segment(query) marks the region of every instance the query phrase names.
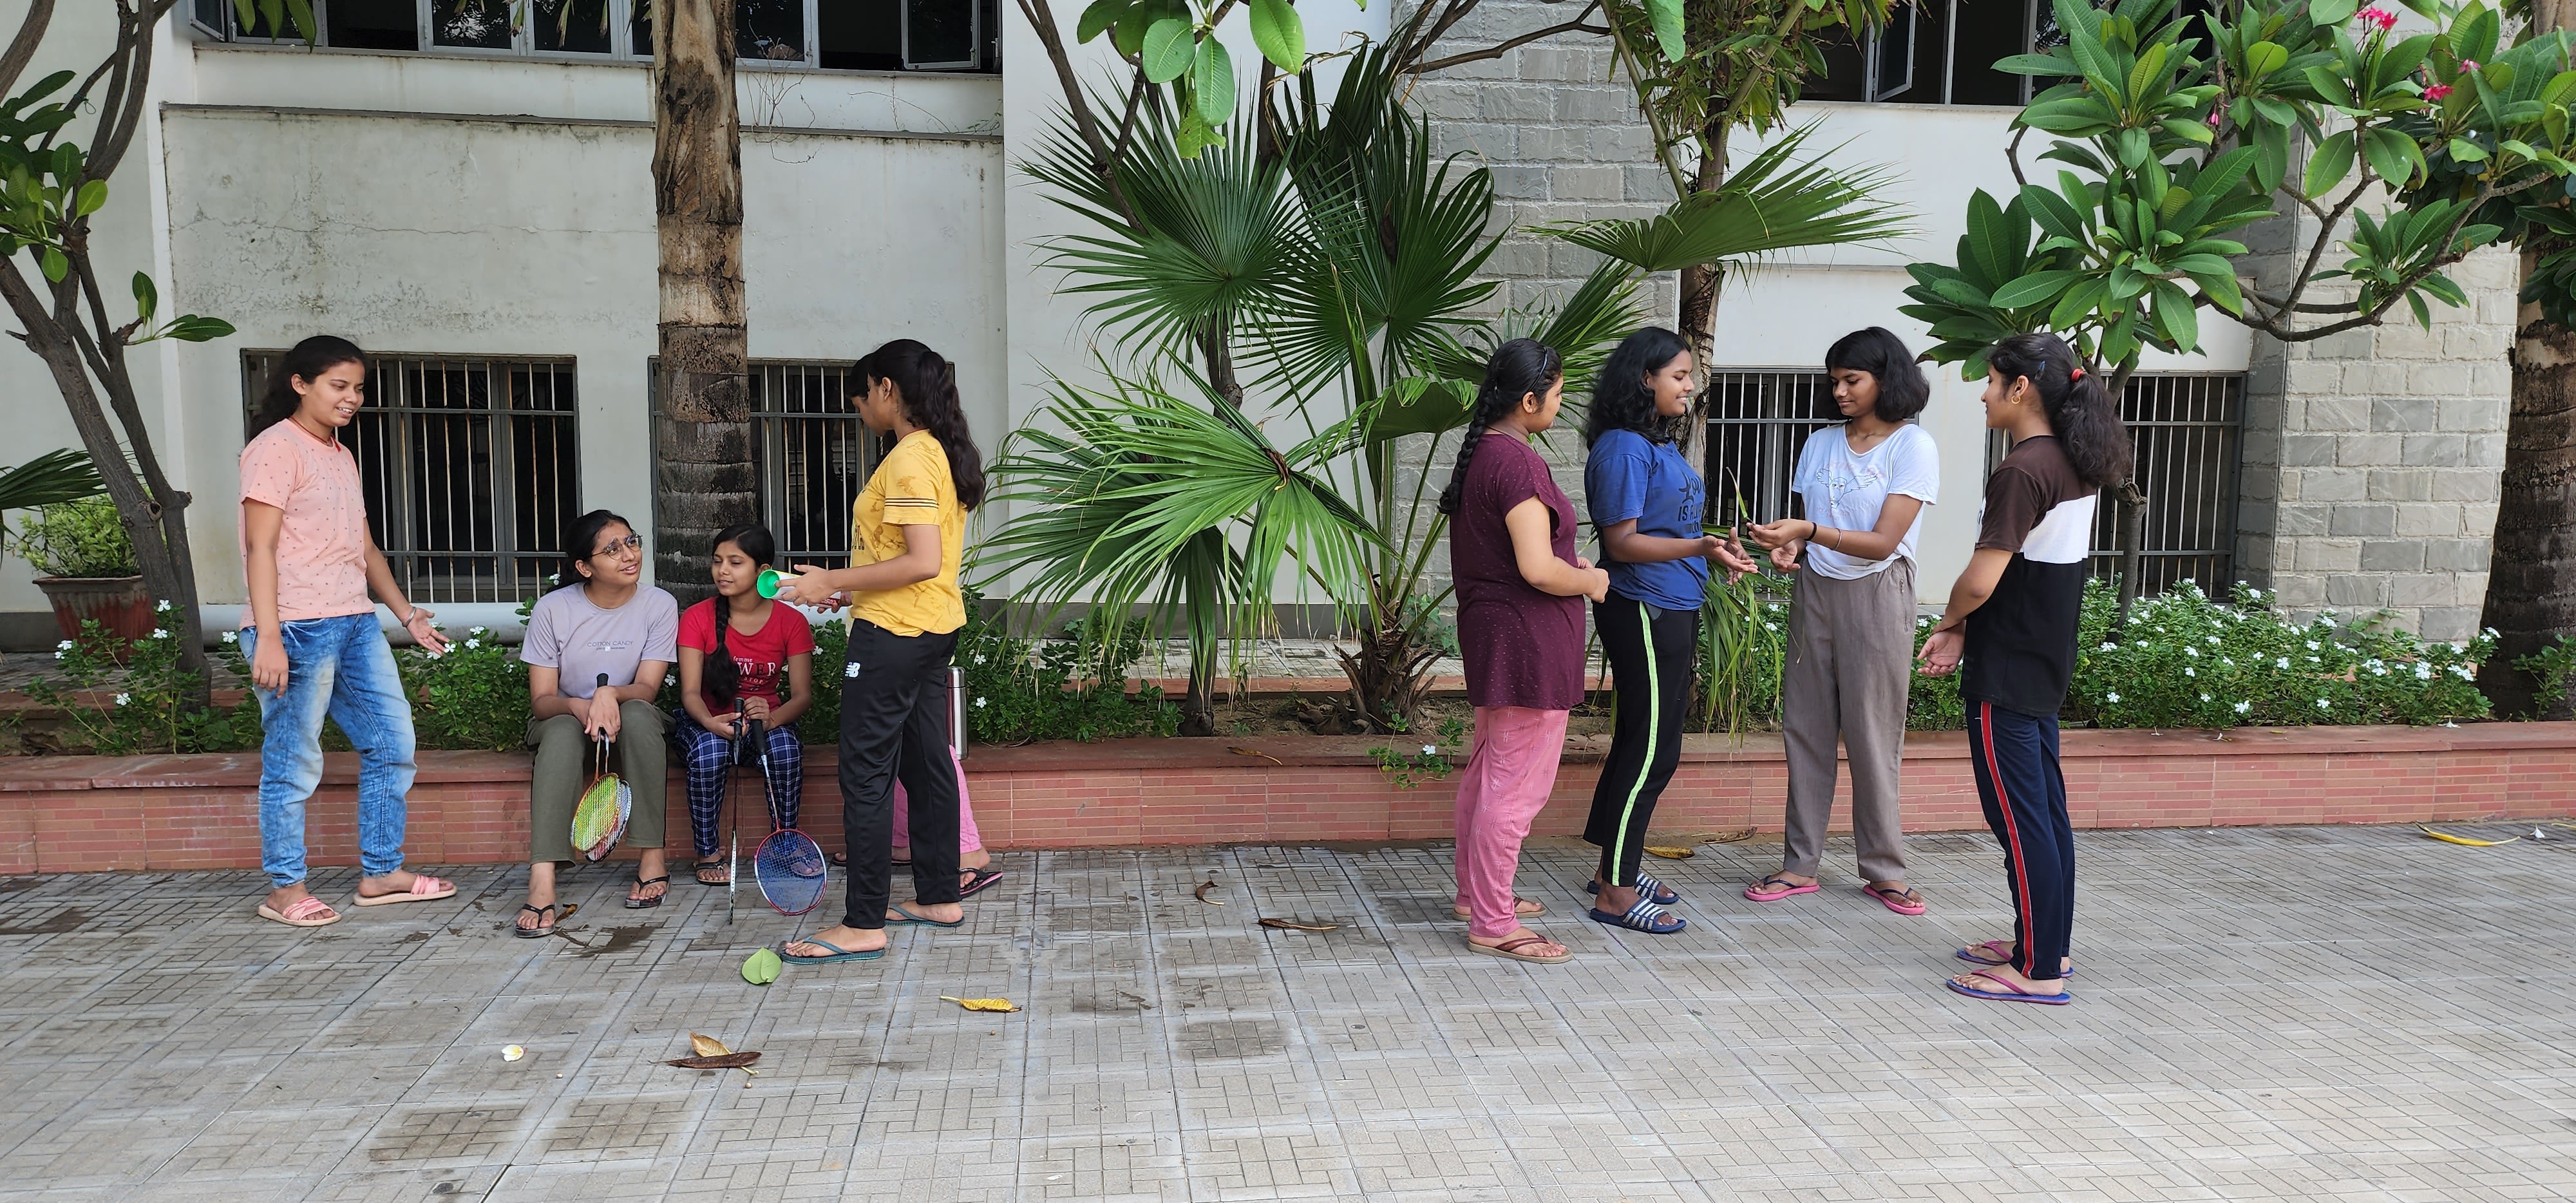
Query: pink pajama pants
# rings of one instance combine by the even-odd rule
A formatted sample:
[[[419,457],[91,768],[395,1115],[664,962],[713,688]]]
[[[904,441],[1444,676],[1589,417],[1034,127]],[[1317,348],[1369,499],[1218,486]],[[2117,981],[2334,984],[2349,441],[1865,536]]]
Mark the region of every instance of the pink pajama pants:
[[[1470,934],[1489,940],[1506,936],[1523,926],[1515,911],[1513,884],[1521,848],[1535,818],[1548,799],[1556,777],[1570,712],[1514,707],[1476,707],[1472,752],[1458,786],[1455,815],[1457,903],[1471,912]]]
[[[952,756],[952,766],[956,775],[959,818],[959,851],[963,854],[982,850],[980,836],[972,815],[962,763]],[[908,835],[907,816],[907,793],[898,779],[892,789],[892,831],[899,842]],[[895,849],[908,848],[908,843],[896,842]]]

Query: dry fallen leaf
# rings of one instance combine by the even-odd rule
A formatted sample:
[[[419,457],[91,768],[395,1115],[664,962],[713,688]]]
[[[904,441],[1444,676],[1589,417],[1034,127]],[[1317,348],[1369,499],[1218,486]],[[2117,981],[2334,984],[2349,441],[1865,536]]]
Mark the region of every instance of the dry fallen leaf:
[[[757,1062],[762,1055],[758,1050],[745,1052],[698,1056],[673,1060],[665,1063],[676,1067],[711,1070],[734,1069],[746,1069]]]
[[[1645,845],[1643,851],[1658,857],[1668,859],[1688,859],[1695,856],[1695,852],[1691,847]]]
[[[2419,825],[2419,829],[2429,838],[2451,844],[2475,847],[2491,847],[2515,842],[2524,837],[2516,836],[2501,840],[2488,840],[2463,837],[2435,831],[2429,828]]]
[[[1210,881],[1197,887],[1195,895],[1198,900],[1209,905],[1220,906],[1226,905],[1222,899],[1211,899],[1208,895],[1211,890],[1217,888],[1217,883]]]
[[[1339,925],[1329,924],[1306,924],[1284,919],[1264,917],[1258,921],[1260,926],[1278,929],[1319,932],[1337,930]]]
[[[715,1057],[729,1054],[733,1051],[723,1042],[714,1038],[691,1032],[689,1039],[694,1053],[698,1057]]]
[[[950,996],[939,996],[942,1001],[956,1002],[967,1011],[1014,1013],[1022,1009],[1004,998],[961,998]]]

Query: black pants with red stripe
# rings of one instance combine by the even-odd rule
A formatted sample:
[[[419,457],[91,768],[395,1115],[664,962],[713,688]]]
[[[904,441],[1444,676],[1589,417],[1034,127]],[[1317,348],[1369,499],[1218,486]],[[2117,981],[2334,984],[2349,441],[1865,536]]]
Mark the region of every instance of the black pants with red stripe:
[[[2014,969],[2036,982],[2055,981],[2068,954],[2074,901],[2074,848],[2059,755],[2059,728],[2055,717],[2033,717],[1976,700],[1968,700],[1966,714],[1974,774],[1985,817],[2004,850],[2008,884],[2016,914]]]

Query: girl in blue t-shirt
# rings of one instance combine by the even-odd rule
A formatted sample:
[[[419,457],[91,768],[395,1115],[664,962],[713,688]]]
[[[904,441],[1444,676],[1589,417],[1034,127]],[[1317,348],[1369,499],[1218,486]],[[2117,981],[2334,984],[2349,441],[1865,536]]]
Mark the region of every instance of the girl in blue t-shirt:
[[[1755,569],[1752,561],[1724,538],[1703,533],[1703,482],[1674,444],[1677,429],[1688,410],[1695,364],[1683,339],[1672,331],[1648,326],[1629,336],[1608,360],[1595,384],[1584,435],[1590,449],[1585,475],[1589,519],[1601,537],[1602,565],[1610,574],[1609,596],[1596,605],[1595,625],[1614,677],[1617,705],[1613,739],[1594,797],[1584,839],[1603,849],[1591,890],[1599,896],[1589,916],[1596,921],[1654,934],[1679,932],[1687,922],[1660,909],[1680,901],[1670,888],[1639,870],[1644,840],[1656,802],[1677,767],[1683,718],[1694,672],[1699,618],[1711,557],[1732,575]]]

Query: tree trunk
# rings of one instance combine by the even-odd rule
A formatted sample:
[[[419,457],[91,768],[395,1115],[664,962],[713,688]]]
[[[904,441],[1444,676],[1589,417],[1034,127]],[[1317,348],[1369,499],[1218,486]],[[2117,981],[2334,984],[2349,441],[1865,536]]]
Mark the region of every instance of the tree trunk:
[[[1705,468],[1714,315],[1723,282],[1722,269],[1704,265],[1684,268],[1679,274],[1679,333],[1684,337],[1694,362],[1692,399],[1677,445],[1687,461]],[[1702,131],[1702,155],[1691,184],[1694,195],[1716,191],[1724,183],[1729,129],[1721,124]],[[1713,496],[1731,496],[1714,492],[1721,487],[1732,488],[1731,482],[1707,481]],[[1737,515],[1749,522],[1750,515]]]
[[[2520,309],[2521,324],[2510,355],[2512,390],[2505,459],[2482,624],[2500,633],[2497,648],[2480,670],[2479,685],[2501,715],[2521,715],[2533,705],[2533,681],[2511,662],[2576,632],[2576,331],[2542,317],[2537,304],[2525,302]],[[2542,250],[2533,247],[2523,252],[2526,276]],[[2568,717],[2568,705],[2562,701],[2556,714],[2535,717]]]
[[[655,582],[688,604],[710,594],[712,539],[717,529],[757,516],[757,480],[749,418],[739,119],[735,87],[735,24],[731,5],[709,0],[658,0],[653,23],[655,147],[652,169],[657,219],[659,303],[656,434]]]

